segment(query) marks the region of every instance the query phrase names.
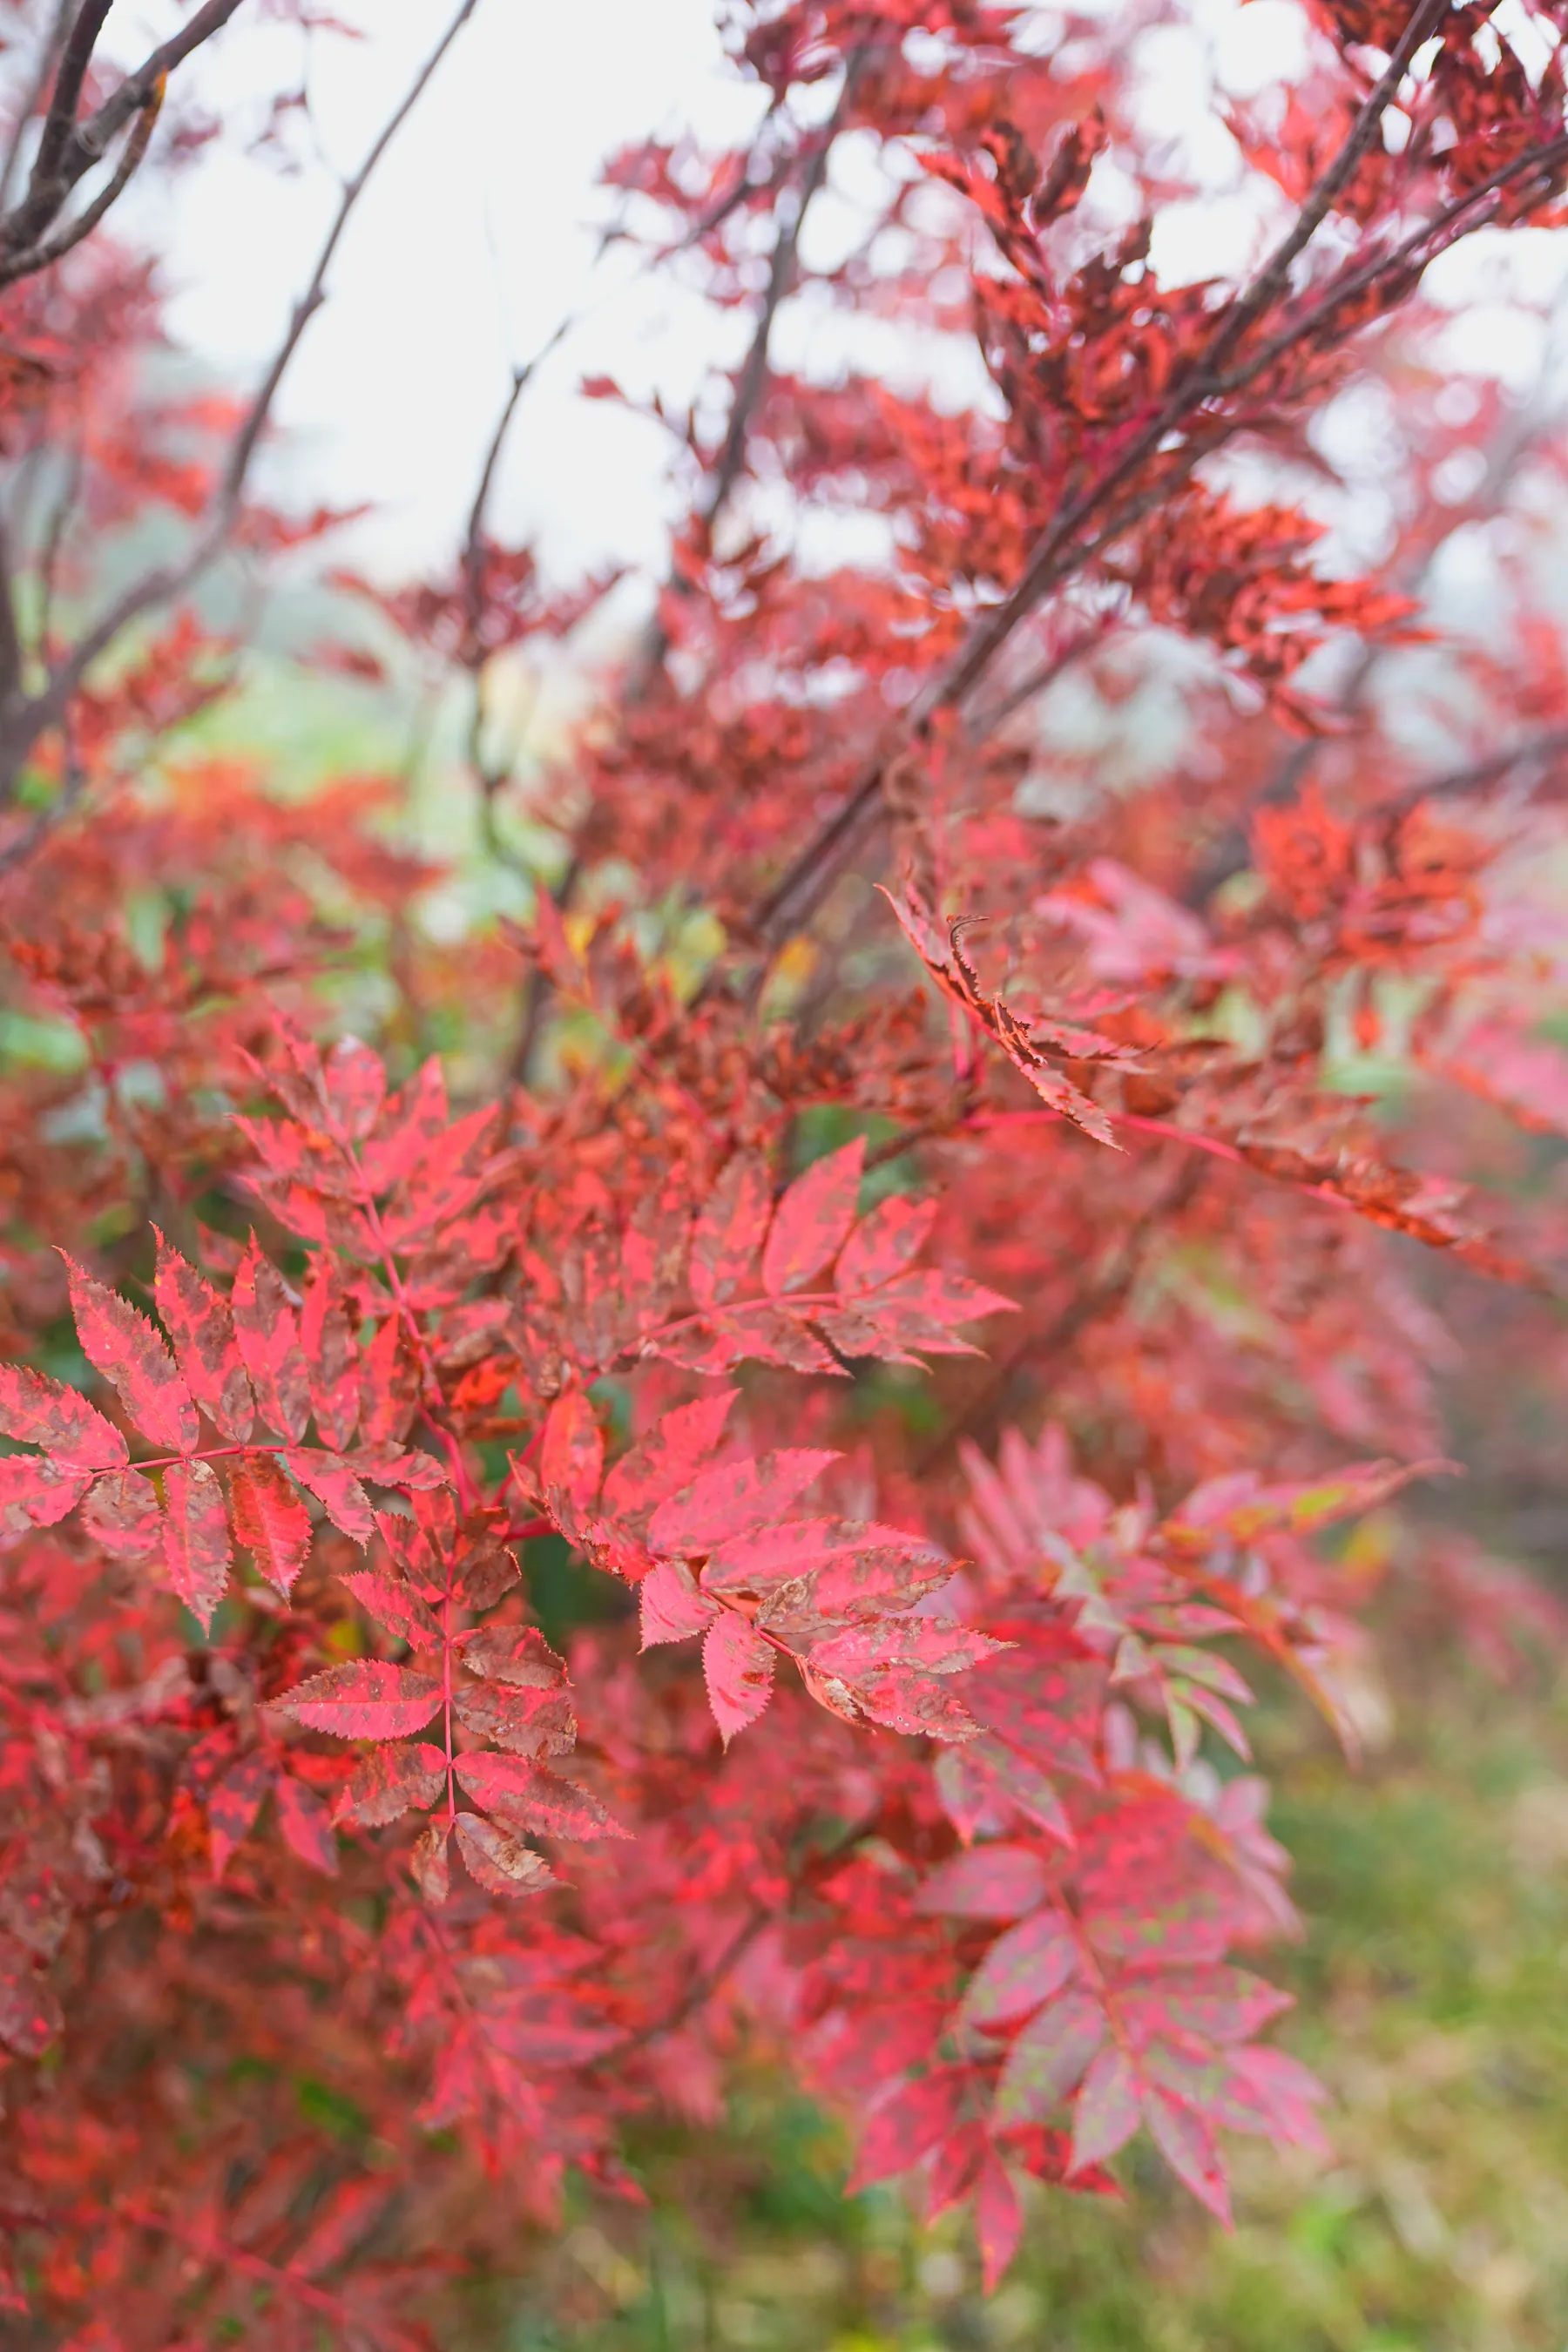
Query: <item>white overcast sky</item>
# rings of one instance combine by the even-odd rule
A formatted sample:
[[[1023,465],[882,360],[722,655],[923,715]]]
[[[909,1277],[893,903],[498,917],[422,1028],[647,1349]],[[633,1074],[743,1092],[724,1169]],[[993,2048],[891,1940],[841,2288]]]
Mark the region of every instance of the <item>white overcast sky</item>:
[[[378,509],[353,542],[355,559],[388,574],[450,558],[511,364],[528,358],[565,314],[591,306],[583,324],[544,366],[515,428],[496,518],[508,533],[532,535],[551,572],[569,576],[606,557],[660,568],[669,448],[659,428],[574,394],[582,375],[611,372],[634,393],[658,382],[681,398],[744,344],[746,320],[715,320],[695,299],[631,275],[626,253],[594,271],[596,167],[626,142],[692,125],[709,145],[742,139],[762,110],[759,92],[725,68],[710,0],[482,0],[364,197],[277,408],[290,498]],[[165,194],[132,194],[131,217],[163,256],[175,336],[241,384],[265,362],[309,273],[336,194],[329,169],[309,159],[312,136],[335,172],[352,171],[446,22],[457,0],[329,0],[371,36],[356,43],[263,23],[250,0],[222,37],[185,68],[187,92],[225,121],[226,132]],[[1301,58],[1300,16],[1288,0],[1189,0],[1189,26],[1148,36],[1142,52],[1144,104],[1171,133],[1218,142],[1215,168],[1225,172],[1229,142],[1205,119],[1210,65],[1241,95]],[[1165,226],[1164,275],[1205,275],[1242,267],[1260,231],[1255,209],[1223,203]],[[307,57],[312,123],[292,176],[244,152],[275,91],[297,86]],[[184,13],[169,0],[121,0],[110,18],[110,54],[130,62]],[[1529,375],[1529,340],[1512,351],[1500,309],[1486,328],[1499,368]]]

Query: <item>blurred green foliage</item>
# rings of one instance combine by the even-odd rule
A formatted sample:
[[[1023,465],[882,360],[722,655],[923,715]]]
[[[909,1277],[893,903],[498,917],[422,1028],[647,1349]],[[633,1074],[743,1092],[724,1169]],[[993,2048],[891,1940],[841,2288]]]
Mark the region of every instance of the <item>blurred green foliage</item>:
[[[1269,1710],[1261,1760],[1277,1780],[1273,1824],[1297,1857],[1295,1890],[1309,1927],[1303,1944],[1267,1963],[1300,1997],[1281,2037],[1321,2072],[1333,2091],[1329,2162],[1236,2142],[1237,2228],[1224,2236],[1135,2148],[1121,2205],[1037,2192],[1024,2254],[995,2298],[984,2300],[968,2222],[953,2215],[923,2231],[895,2190],[843,2197],[847,2149],[833,2122],[770,2080],[757,2079],[718,2125],[647,2137],[637,2153],[648,2208],[616,2210],[575,2195],[560,2236],[444,2323],[459,2352],[906,2352],[1018,2347],[1042,2352],[1556,2352],[1568,2344],[1568,1691],[1495,1690],[1461,1660],[1410,1654],[1395,1637],[1384,1645],[1399,1664],[1385,1744],[1356,1775],[1291,1706]]]

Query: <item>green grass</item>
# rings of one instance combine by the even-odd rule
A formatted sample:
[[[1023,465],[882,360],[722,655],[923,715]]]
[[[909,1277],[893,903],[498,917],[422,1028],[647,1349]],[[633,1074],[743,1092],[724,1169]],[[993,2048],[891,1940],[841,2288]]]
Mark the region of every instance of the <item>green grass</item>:
[[[651,2204],[642,2215],[579,2201],[531,2266],[447,2317],[442,2341],[505,2352],[959,2352],[989,2346],[1052,2352],[1562,2352],[1568,2342],[1568,1694],[1496,1693],[1456,1661],[1405,1665],[1391,1740],[1355,1778],[1293,1713],[1269,1726],[1276,1826],[1294,1853],[1307,1939],[1275,1967],[1300,1998],[1284,2036],[1331,2084],[1332,2156],[1327,2163],[1235,2142],[1237,2228],[1225,2236],[1163,2179],[1156,2158],[1134,2150],[1120,2208],[1039,2192],[1019,2264],[989,2304],[979,2294],[975,2250],[959,2216],[922,2231],[894,2192],[842,2197],[846,2147],[833,2122],[763,2081],[733,2101],[723,2126],[651,2137],[637,2153]]]

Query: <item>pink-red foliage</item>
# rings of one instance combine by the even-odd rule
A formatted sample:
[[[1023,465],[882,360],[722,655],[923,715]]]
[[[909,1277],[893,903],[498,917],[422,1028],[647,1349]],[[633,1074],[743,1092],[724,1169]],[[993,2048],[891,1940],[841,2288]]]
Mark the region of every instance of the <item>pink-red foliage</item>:
[[[1377,664],[1420,664],[1443,462],[1515,430],[1480,394],[1459,425],[1424,353],[1423,268],[1472,227],[1554,226],[1568,160],[1557,35],[1534,81],[1477,8],[1311,5],[1304,79],[1228,110],[1239,159],[1300,209],[1243,284],[1159,284],[1150,231],[1177,168],[1141,128],[1129,45],[1153,8],[1059,20],[1049,53],[1007,7],[790,2],[729,12],[734,62],[772,94],[746,153],[648,146],[612,163],[623,234],[752,322],[721,432],[675,419],[690,498],[654,613],[530,810],[561,853],[527,916],[443,947],[417,919],[435,866],[395,840],[395,783],[348,776],[303,799],[181,733],[244,669],[191,596],[226,548],[256,562],[330,528],[263,514],[241,497],[259,408],[148,396],[158,305],[146,265],[100,237],[16,279],[0,317],[11,577],[0,635],[0,898],[8,1020],[69,1049],[0,1073],[0,2292],[26,2343],[424,2345],[422,2291],[557,2214],[566,2172],[626,2196],[639,2118],[712,2119],[745,2053],[789,2065],[854,2127],[857,2185],[906,2174],[928,2214],[969,2199],[992,2283],[1020,2243],[1025,2177],[1100,2195],[1135,2134],[1224,2221],[1228,2134],[1322,2146],[1323,2093],[1267,2033],[1286,2003],[1251,1962],[1295,1923],[1247,1730],[1258,1670],[1293,1684],[1353,1751],[1367,1573],[1327,1530],[1368,1517],[1493,1660],[1559,1625],[1548,1601],[1466,1536],[1414,1532],[1386,1507],[1447,1465],[1436,1384],[1466,1331],[1512,1362],[1565,1241],[1547,1160],[1504,1134],[1568,1132],[1568,1059],[1539,1031],[1563,933],[1542,879],[1560,845],[1568,672],[1542,618],[1451,663],[1484,703],[1476,755],[1426,781],[1370,687]],[[326,657],[363,681],[403,659],[472,698],[471,783],[495,858],[526,793],[490,743],[494,665],[573,630],[605,589],[553,596],[487,518],[498,441],[451,576],[371,600],[382,646]],[[813,296],[968,345],[986,381],[969,404],[774,366],[772,327],[807,274],[798,233],[844,140],[887,165],[883,205]],[[1245,495],[1248,479],[1335,478],[1311,431],[1343,390],[1392,385],[1409,478],[1390,557],[1363,578],[1321,571],[1322,517]],[[187,522],[199,557],[124,597],[100,545],[159,508]],[[1051,687],[1071,667],[1094,682],[1105,732],[1090,754],[1049,727]],[[880,559],[806,561],[805,523],[852,511],[885,530]],[[1182,726],[1131,761],[1117,712],[1164,680]],[[363,2122],[332,2136],[300,2111],[302,2074]],[[1107,156],[1141,205],[1131,227],[1089,201]],[[1476,1275],[1520,1292],[1500,1327],[1469,1307]]]

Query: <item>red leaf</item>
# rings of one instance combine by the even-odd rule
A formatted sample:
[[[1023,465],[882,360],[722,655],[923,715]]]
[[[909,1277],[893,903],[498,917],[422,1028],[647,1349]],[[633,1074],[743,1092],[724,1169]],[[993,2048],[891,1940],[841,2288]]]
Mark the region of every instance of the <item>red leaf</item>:
[[[280,1775],[276,1790],[279,1827],[287,1843],[307,1865],[333,1877],[339,1873],[339,1854],[328,1809],[317,1794],[291,1775]]]
[[[955,2065],[938,2068],[916,2082],[896,2091],[876,2109],[864,2132],[847,2189],[852,2195],[870,2184],[909,2170],[958,2126],[972,2078],[968,2068]]]
[[[447,1901],[449,1891],[448,1842],[450,1826],[444,1821],[431,1822],[420,1835],[410,1853],[408,1864],[426,1903],[438,1906]]]
[[[62,1252],[67,1265],[72,1310],[82,1348],[89,1361],[116,1387],[132,1419],[152,1444],[177,1454],[190,1454],[199,1443],[199,1423],[194,1402],[163,1340],[150,1321],[113,1291],[94,1280]]]
[[[435,1679],[382,1661],[361,1661],[327,1669],[304,1681],[272,1704],[307,1727],[344,1738],[390,1739],[419,1729],[435,1716],[441,1704],[441,1685]]]
[[[173,1464],[163,1474],[164,1513],[164,1558],[172,1587],[206,1631],[226,1588],[231,1553],[222,1489],[211,1465],[202,1460]]]
[[[1086,1992],[1068,1990],[1053,2000],[1026,2024],[1010,2049],[998,2085],[995,2105],[996,2123],[1044,2122],[1078,2083],[1106,2036],[1106,2020],[1100,2003]]]
[[[340,1574],[340,1580],[370,1615],[395,1635],[416,1650],[441,1648],[441,1629],[431,1611],[409,1585],[372,1570]]]
[[[700,1474],[683,1492],[661,1504],[649,1519],[648,1542],[658,1551],[689,1554],[706,1552],[726,1538],[743,1534],[773,1519],[838,1456],[834,1451],[794,1450],[720,1465]]]
[[[835,1272],[835,1287],[847,1297],[876,1288],[901,1273],[923,1246],[936,1216],[938,1204],[934,1199],[916,1200],[905,1195],[893,1195],[875,1207],[854,1230],[839,1255]]]
[[[563,1516],[569,1533],[597,1496],[603,1461],[603,1441],[590,1401],[583,1391],[574,1390],[554,1400],[547,1415],[540,1458],[540,1475],[547,1503],[554,1515]]]
[[[87,1491],[93,1474],[86,1468],[62,1468],[50,1458],[29,1454],[19,1454],[0,1457],[0,1540],[10,1542],[18,1539],[33,1527],[56,1524],[65,1517]]]
[[[458,1845],[471,1876],[486,1892],[515,1899],[542,1892],[557,1882],[544,1861],[520,1839],[478,1814],[460,1814],[456,1822]]]
[[[350,1035],[339,1041],[324,1059],[321,1076],[327,1104],[342,1134],[353,1143],[364,1139],[375,1125],[384,1094],[386,1075],[377,1054]]]
[[[772,1186],[765,1163],[749,1155],[739,1155],[729,1162],[698,1216],[693,1234],[689,1276],[692,1295],[701,1308],[721,1305],[734,1294],[745,1278],[763,1243],[772,1202]]]
[[[127,1462],[129,1451],[122,1434],[76,1390],[45,1378],[23,1366],[0,1363],[0,1429],[8,1436],[41,1446],[62,1466],[110,1470]]]
[[[582,1841],[628,1834],[611,1819],[598,1801],[582,1790],[535,1765],[517,1758],[489,1753],[470,1753],[458,1759],[458,1780],[479,1805],[521,1831]]]
[[[967,1987],[963,2005],[964,2015],[982,2026],[1005,2025],[1034,2011],[1058,1992],[1078,1970],[1079,1953],[1068,1922],[1059,1911],[1044,1909],[1002,1935],[988,1951]]]
[[[518,1689],[486,1683],[460,1685],[453,1693],[453,1711],[467,1728],[519,1755],[565,1754],[575,1741],[576,1724],[568,1692],[563,1689]]]
[[[994,1843],[958,1855],[931,1872],[920,1890],[915,1907],[924,1912],[965,1917],[1018,1919],[1038,1907],[1046,1895],[1046,1873],[1038,1856],[1027,1848]]]
[[[207,1806],[212,1868],[215,1880],[221,1879],[228,1858],[249,1833],[274,1778],[273,1768],[263,1754],[253,1752],[232,1764],[208,1792]]]
[[[802,1287],[808,1278],[837,1255],[853,1223],[865,1156],[864,1137],[815,1162],[784,1192],[773,1215],[763,1257],[762,1275],[764,1289],[773,1297]]]
[[[763,1714],[772,1696],[774,1653],[744,1619],[728,1612],[708,1629],[703,1644],[703,1667],[710,1704],[726,1747],[736,1733]]]
[[[411,1741],[405,1744],[377,1746],[360,1759],[339,1801],[336,1818],[367,1827],[382,1826],[400,1818],[414,1806],[429,1806],[446,1782],[447,1766],[443,1751],[427,1741]]]
[[[705,1631],[718,1614],[719,1605],[700,1591],[684,1560],[661,1563],[639,1582],[637,1591],[640,1612],[642,1649],[679,1641]]]
[[[339,1451],[347,1446],[354,1434],[359,1416],[358,1348],[346,1303],[329,1260],[321,1256],[315,1261],[305,1294],[300,1320],[300,1347],[306,1360],[312,1407],[319,1433],[329,1445]]]
[[[357,1476],[337,1457],[315,1449],[291,1448],[285,1453],[284,1461],[292,1476],[321,1503],[332,1523],[356,1542],[366,1544],[374,1531],[375,1522],[368,1499]]]
[[[237,1343],[260,1411],[270,1428],[297,1441],[302,1438],[310,1411],[310,1384],[306,1363],[299,1343],[298,1320],[277,1271],[261,1254],[254,1234],[233,1286],[232,1312]]]
[[[149,1558],[161,1545],[162,1516],[156,1493],[150,1479],[127,1470],[106,1473],[95,1479],[82,1509],[82,1525],[111,1557],[134,1561]]]
[[[537,1630],[528,1626],[495,1625],[475,1630],[458,1636],[464,1664],[475,1675],[520,1688],[552,1689],[566,1685],[567,1667]]]
[[[1101,2049],[1089,2067],[1075,2105],[1069,2171],[1078,2171],[1113,2156],[1135,2133],[1141,2118],[1139,2089],[1131,2063],[1121,2049]]]
[[[154,1227],[158,1245],[154,1293],[157,1307],[173,1343],[175,1360],[195,1402],[226,1438],[242,1444],[252,1433],[254,1408],[248,1380],[237,1341],[229,1306]]]
[[[409,1171],[419,1158],[446,1130],[448,1116],[445,1079],[438,1057],[431,1056],[405,1087],[387,1100],[370,1139],[360,1150],[359,1160],[367,1185],[374,1193],[384,1193]]]
[[[258,1572],[287,1599],[310,1551],[312,1533],[310,1519],[271,1454],[253,1451],[229,1471],[229,1490],[235,1538],[249,1549]]]
[[[990,2152],[982,2168],[975,2192],[975,2221],[982,2255],[984,2292],[993,2294],[1016,2254],[1023,2232],[1023,2209],[1013,2180],[994,2152]]]
[[[1226,2229],[1232,2225],[1226,2179],[1212,2133],[1197,2115],[1156,2089],[1148,2088],[1143,2092],[1142,2109],[1154,2142],[1178,2177]]]
[[[647,1438],[629,1449],[609,1472],[604,1482],[603,1508],[608,1516],[621,1519],[649,1510],[680,1490],[719,1445],[738,1391],[731,1387],[667,1413]]]
[[[395,1316],[384,1322],[359,1362],[361,1444],[367,1446],[399,1444],[406,1435],[418,1409],[421,1383],[419,1369],[408,1346],[401,1318]]]

